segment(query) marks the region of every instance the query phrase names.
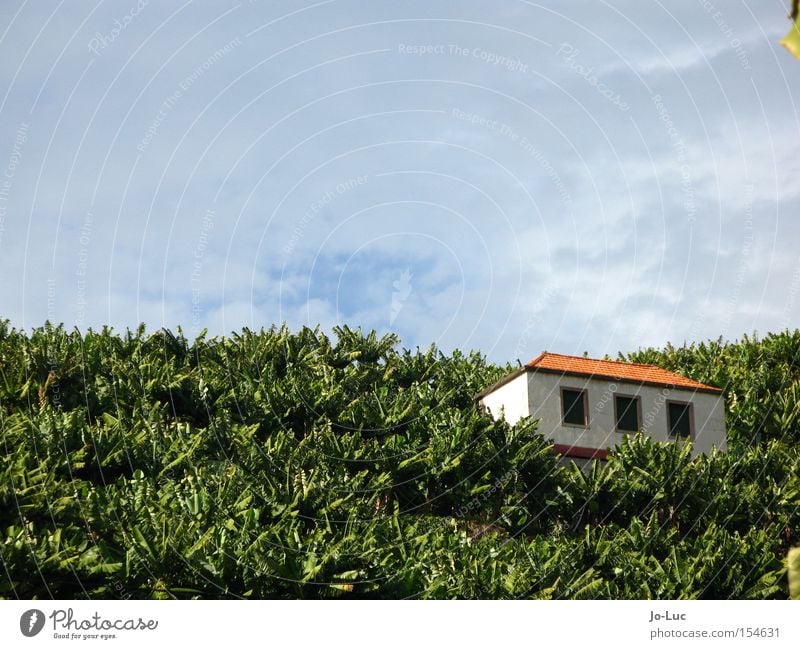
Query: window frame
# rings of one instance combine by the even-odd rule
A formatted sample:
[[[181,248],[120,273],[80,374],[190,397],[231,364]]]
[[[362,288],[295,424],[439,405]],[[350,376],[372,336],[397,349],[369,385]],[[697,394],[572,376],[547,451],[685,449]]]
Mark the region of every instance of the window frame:
[[[577,388],[565,386],[560,386],[560,402],[561,414],[560,418],[562,426],[575,428],[588,429],[590,425],[588,395],[588,388]],[[584,424],[579,424],[567,422],[565,420],[565,411],[564,392],[566,391],[575,392],[581,394],[584,413]]]
[[[695,433],[694,414],[694,404],[690,401],[685,401],[673,399],[666,400],[667,432],[669,440],[678,440],[687,439],[693,442]],[[688,436],[677,435],[672,432],[673,428],[671,424],[670,409],[670,405],[678,405],[687,407],[688,415],[689,432]]]
[[[627,434],[636,433],[643,430],[643,425],[641,399],[641,395],[620,393],[614,392],[614,432]],[[636,430],[628,430],[619,428],[619,413],[617,401],[617,397],[620,397],[634,400],[636,405],[636,415],[638,427]]]

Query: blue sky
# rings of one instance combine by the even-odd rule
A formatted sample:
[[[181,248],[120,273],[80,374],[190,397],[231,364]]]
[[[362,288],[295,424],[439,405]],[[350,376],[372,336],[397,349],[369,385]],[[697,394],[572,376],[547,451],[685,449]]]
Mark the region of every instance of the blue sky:
[[[543,350],[592,355],[797,326],[800,314],[800,118],[800,66],[777,43],[788,29],[787,2],[496,2],[161,2],[113,2],[2,2],[0,13],[0,316],[25,329],[49,320],[73,327],[181,327],[190,335],[206,327],[213,335],[285,322],[291,326],[344,324],[399,333],[405,346],[479,349],[496,361],[528,360]]]

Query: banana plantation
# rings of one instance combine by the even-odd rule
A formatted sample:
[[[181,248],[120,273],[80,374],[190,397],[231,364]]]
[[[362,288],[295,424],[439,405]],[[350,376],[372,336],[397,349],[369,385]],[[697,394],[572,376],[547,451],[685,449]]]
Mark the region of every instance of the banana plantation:
[[[564,465],[530,419],[511,427],[479,412],[473,395],[514,368],[490,364],[482,354],[404,349],[397,337],[341,327],[328,336],[319,329],[272,328],[190,340],[179,331],[69,331],[49,324],[26,333],[0,320],[0,598],[788,598],[786,553],[800,542],[800,331],[620,354],[620,359],[653,364],[725,389],[729,452],[691,458],[689,447],[632,436],[592,470]]]

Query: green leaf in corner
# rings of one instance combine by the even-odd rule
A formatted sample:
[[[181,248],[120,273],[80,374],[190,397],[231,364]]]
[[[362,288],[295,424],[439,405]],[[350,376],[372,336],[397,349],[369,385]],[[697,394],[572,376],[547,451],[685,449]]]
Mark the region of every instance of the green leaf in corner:
[[[800,547],[790,549],[787,557],[788,569],[789,592],[792,599],[800,599]]]
[[[800,14],[798,14],[797,1],[795,0],[793,4],[792,18],[794,22],[788,34],[779,43],[784,47],[792,54],[796,57],[800,59]]]

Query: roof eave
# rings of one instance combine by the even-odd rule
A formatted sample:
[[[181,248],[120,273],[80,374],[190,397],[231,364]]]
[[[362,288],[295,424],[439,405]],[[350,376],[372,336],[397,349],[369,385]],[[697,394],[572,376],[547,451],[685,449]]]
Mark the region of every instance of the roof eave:
[[[701,392],[719,395],[723,395],[724,391],[720,388],[715,387],[702,384],[697,386],[684,386],[657,381],[642,380],[596,373],[591,373],[552,369],[532,366],[530,364],[525,368],[531,371],[544,373],[593,379],[601,379],[640,385],[647,385],[655,387],[666,387],[671,389]]]
[[[515,379],[528,371],[529,367],[522,367],[506,375],[496,382],[483,390],[474,396],[474,400],[479,400]]]

